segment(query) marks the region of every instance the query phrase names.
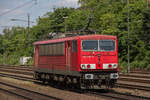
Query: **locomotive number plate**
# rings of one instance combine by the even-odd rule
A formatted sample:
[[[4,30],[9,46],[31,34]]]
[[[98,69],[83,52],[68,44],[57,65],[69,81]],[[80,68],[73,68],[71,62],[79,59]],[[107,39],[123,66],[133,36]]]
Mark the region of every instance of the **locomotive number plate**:
[[[110,75],[110,79],[118,79],[119,77],[118,73],[111,73]]]
[[[85,79],[93,79],[94,77],[94,75],[92,74],[85,74]]]

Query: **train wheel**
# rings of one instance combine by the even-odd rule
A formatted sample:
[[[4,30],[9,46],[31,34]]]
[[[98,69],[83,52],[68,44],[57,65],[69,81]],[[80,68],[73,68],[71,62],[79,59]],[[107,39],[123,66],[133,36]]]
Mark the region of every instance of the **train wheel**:
[[[38,80],[38,73],[34,72],[33,77],[35,80]]]

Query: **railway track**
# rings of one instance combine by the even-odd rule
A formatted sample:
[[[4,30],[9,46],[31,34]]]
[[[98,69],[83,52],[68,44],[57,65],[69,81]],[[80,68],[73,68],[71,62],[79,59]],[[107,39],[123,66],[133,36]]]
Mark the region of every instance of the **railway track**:
[[[107,93],[100,90],[101,91],[90,90],[86,91],[86,92],[87,93],[83,92],[88,95],[92,95],[100,97],[108,98],[120,100],[131,100],[136,99],[149,100],[150,98],[148,97],[137,96],[123,93],[116,92],[112,91],[108,92]],[[8,77],[20,80],[34,82],[38,82],[36,81],[32,78],[20,76],[8,74],[1,74],[0,72],[0,76],[4,77]],[[119,84],[120,86],[122,85],[120,84]],[[150,91],[150,86],[149,89]]]
[[[4,66],[0,65],[0,68],[4,68],[7,69],[5,68],[10,69],[22,70],[27,71],[32,71],[33,66],[32,68],[32,66],[28,67],[21,67],[17,66],[19,67],[15,66]]]
[[[0,67],[0,71],[3,72],[15,73],[19,74],[28,75],[33,75],[33,71],[31,70],[25,70],[21,68],[16,68],[4,67]]]
[[[149,97],[145,97],[132,95],[127,94],[123,93],[116,92],[112,91],[106,92],[102,90],[103,91],[99,90],[101,91],[87,90],[83,92],[85,93],[84,94],[88,95],[92,95],[93,97],[93,95],[98,97],[102,97],[110,99],[111,97],[111,99],[124,100],[131,100],[136,99],[149,100],[150,98]],[[26,77],[14,76],[8,75],[4,75],[0,74],[0,76],[7,77],[9,77],[25,81],[38,82],[36,81],[35,81],[31,79],[30,80]],[[6,91],[9,92],[13,92],[11,91]],[[59,99],[54,99],[57,100],[61,100]],[[71,91],[75,91],[73,90],[75,89],[71,90]],[[30,100],[32,99],[27,98]],[[2,84],[1,81],[0,84]],[[31,92],[30,90],[29,92]],[[14,92],[13,94],[15,94]],[[8,84],[7,85],[8,87]],[[17,94],[18,96],[18,93]],[[22,94],[21,95],[22,97]]]
[[[0,65],[0,67],[4,67],[7,68],[5,67],[10,68],[18,68],[25,69],[29,69],[29,70],[33,68],[33,66],[31,65],[27,66],[19,65],[21,66],[9,65]]]
[[[130,89],[134,89],[146,91],[150,92],[150,85],[149,87],[147,86],[134,85],[130,84],[117,83],[116,87],[125,88]]]
[[[143,97],[137,96],[126,94],[119,93],[115,92],[114,95],[112,91],[110,95],[110,93],[101,93],[90,91],[88,92],[91,93],[87,95],[93,94],[92,95],[100,96],[104,96],[105,97],[117,99],[122,100],[128,100],[132,99],[130,100],[137,99],[143,99],[141,100],[145,99],[148,100],[146,99],[150,99],[149,97]],[[18,75],[6,74],[7,73],[3,74],[5,73],[0,73],[0,76],[4,77],[8,77],[20,80],[27,81],[36,82],[38,81],[36,81],[31,77],[30,78],[25,76],[19,75],[20,74],[20,71],[19,73],[20,69],[21,71],[23,70],[19,68],[19,69],[15,68],[16,69],[10,68],[9,69],[8,67],[9,71],[5,70],[2,71],[4,71],[13,73],[17,71],[13,71],[11,72],[10,70],[17,70],[18,71],[17,73]],[[135,85],[127,84],[126,82],[124,83],[118,83],[117,86],[118,87],[132,89],[136,89],[146,91],[150,91],[150,87],[146,86]],[[131,76],[131,77],[135,77],[131,75],[127,76],[126,74],[125,77],[127,77],[127,78]],[[1,69],[5,69],[6,68],[0,67],[0,72],[1,70]],[[25,75],[32,76],[30,75],[32,74],[27,74]],[[30,70],[28,70],[28,72],[33,72]],[[21,74],[25,74],[25,72],[23,72]],[[122,76],[124,77],[123,74]],[[131,79],[130,81],[132,81]]]
[[[146,74],[136,74],[133,73],[129,74],[120,74],[120,77],[130,77],[137,78],[135,77],[142,78],[150,79],[150,75]]]
[[[150,79],[144,78],[131,77],[120,77],[119,80],[127,82],[128,80],[128,82],[132,82],[145,83],[150,84]]]
[[[150,84],[150,75],[148,76],[149,75],[137,74],[120,74],[119,80],[127,82],[127,81],[131,82],[129,81],[141,83],[146,83]],[[22,70],[22,68],[15,67],[15,68],[8,66],[10,67],[3,66],[5,67],[1,67],[0,65],[0,71],[14,73],[26,75],[33,75],[32,68],[33,67],[28,68],[28,66],[26,71],[25,69],[24,71],[24,66]]]
[[[143,76],[143,74],[120,74],[119,80],[122,81],[126,82],[125,83],[129,82],[133,82],[144,83],[150,84],[150,76],[146,75]],[[17,68],[19,67],[14,67],[14,68],[11,66],[0,66],[0,71],[5,72],[14,73],[18,74],[27,75],[33,76],[32,67],[23,67],[23,71],[22,68],[22,67]],[[28,70],[24,70],[24,68],[26,69]],[[140,85],[138,88],[139,90]],[[121,86],[123,86],[122,84]],[[135,87],[137,87],[136,85]]]
[[[97,91],[93,90],[95,91],[88,91],[89,94],[90,92],[89,96],[91,94],[96,96],[100,96],[110,98],[117,100],[150,100],[150,97],[146,97],[133,95],[125,93],[123,93],[112,91],[111,90],[107,92],[103,92],[100,90],[101,91]]]
[[[55,97],[47,95],[46,94],[31,90],[18,86],[8,83],[0,81],[0,88],[1,86],[0,90],[16,96],[18,96],[24,99],[31,100],[62,100],[62,99]]]
[[[136,89],[145,91],[149,91],[150,93],[150,85],[149,87],[147,86],[134,85],[128,84],[123,83],[125,84],[121,83],[117,83],[117,85],[115,86],[122,88]],[[4,73],[0,73],[0,76],[3,77],[7,77],[20,80],[25,81],[36,82],[34,83],[39,82],[35,80],[31,77],[29,77],[17,75],[8,74]]]
[[[135,73],[144,74],[150,74],[150,71],[144,70],[135,70],[131,71],[131,73]]]
[[[37,82],[37,81],[32,78],[34,77],[30,77],[18,75],[13,74],[15,75],[6,73],[0,73],[1,78],[2,77],[6,77],[15,79],[24,81]]]

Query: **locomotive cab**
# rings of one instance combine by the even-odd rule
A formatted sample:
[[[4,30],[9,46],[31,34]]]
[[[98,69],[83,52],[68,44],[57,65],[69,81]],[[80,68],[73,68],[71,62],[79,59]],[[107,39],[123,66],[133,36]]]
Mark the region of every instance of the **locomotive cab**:
[[[105,85],[109,87],[114,87],[114,85],[116,82],[119,76],[118,73],[119,67],[118,62],[117,45],[117,41],[116,37],[112,38],[103,38],[97,37],[95,38],[81,39],[80,52],[81,52],[80,55],[81,58],[80,71],[82,74],[82,81],[84,85],[90,86],[96,84],[97,86],[97,83],[100,87],[103,85]],[[90,84],[91,83],[93,84]]]

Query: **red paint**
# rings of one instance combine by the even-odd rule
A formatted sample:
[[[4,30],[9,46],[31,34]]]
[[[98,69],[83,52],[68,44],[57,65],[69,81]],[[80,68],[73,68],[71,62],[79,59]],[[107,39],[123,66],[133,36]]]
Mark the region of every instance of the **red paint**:
[[[43,41],[39,41],[34,43],[35,47],[34,65],[39,67],[42,68],[47,68],[53,70],[74,71],[87,71],[85,70],[81,70],[81,64],[96,64],[96,69],[94,69],[94,70],[101,71],[110,71],[115,70],[119,71],[119,66],[115,69],[103,70],[103,64],[115,63],[118,64],[118,49],[117,40],[116,36],[102,35],[86,35],[84,36],[79,36],[63,38],[59,39],[47,40]],[[81,41],[84,40],[104,40],[106,39],[115,40],[116,44],[116,47],[115,51],[106,52],[94,51],[82,51],[81,48]],[[39,45],[44,44],[57,43],[59,42],[64,42],[64,49],[65,55],[63,56],[39,56],[38,44]],[[78,44],[78,52],[72,52],[72,40],[77,40]],[[100,64],[99,61],[99,54],[100,56]],[[89,69],[87,69],[92,71],[94,71],[90,69]],[[90,67],[89,65],[88,67]]]
[[[110,68],[113,66],[110,64],[107,66]]]
[[[87,67],[89,70],[91,66],[88,64]]]

